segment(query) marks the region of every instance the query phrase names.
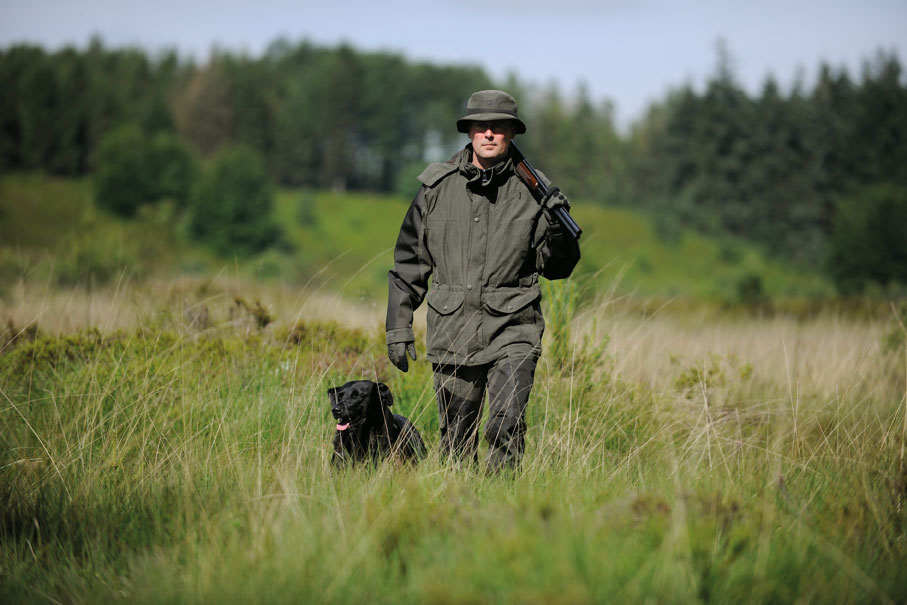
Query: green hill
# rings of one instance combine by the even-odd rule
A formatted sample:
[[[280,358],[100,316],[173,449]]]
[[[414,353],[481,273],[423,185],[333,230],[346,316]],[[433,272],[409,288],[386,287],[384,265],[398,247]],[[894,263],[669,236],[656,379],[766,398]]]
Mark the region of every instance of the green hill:
[[[282,243],[253,258],[220,259],[187,239],[182,215],[168,204],[145,208],[135,220],[123,221],[94,209],[89,181],[49,179],[38,175],[6,175],[0,178],[0,284],[22,276],[68,282],[110,279],[126,267],[139,275],[218,272],[226,267],[246,275],[337,291],[354,298],[381,299],[397,232],[409,201],[390,195],[284,190],[277,195],[275,212],[284,234]],[[683,231],[669,243],[658,237],[649,216],[629,210],[578,203],[574,204],[574,215],[583,228],[582,252],[576,279],[588,293],[614,289],[616,293],[663,297],[673,296],[725,301],[748,299],[831,295],[831,286],[820,276],[800,272],[768,259],[750,244],[734,241],[719,241]]]

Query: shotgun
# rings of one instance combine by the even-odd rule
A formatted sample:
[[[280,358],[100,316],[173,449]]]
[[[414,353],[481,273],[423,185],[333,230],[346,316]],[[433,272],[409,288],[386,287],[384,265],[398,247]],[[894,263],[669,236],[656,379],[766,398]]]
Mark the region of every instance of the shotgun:
[[[550,194],[551,189],[542,179],[512,141],[510,145],[514,154],[513,158],[516,172],[530,190],[538,203],[542,203]],[[564,206],[558,206],[551,211],[555,218],[572,238],[578,240],[583,232]]]

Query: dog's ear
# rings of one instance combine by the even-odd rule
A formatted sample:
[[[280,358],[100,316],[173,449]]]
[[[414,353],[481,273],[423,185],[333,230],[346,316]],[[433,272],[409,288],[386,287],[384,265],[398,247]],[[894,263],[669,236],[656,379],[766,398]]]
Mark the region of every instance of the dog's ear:
[[[393,406],[393,397],[389,388],[386,384],[382,383],[377,383],[378,395],[381,402],[387,407]]]

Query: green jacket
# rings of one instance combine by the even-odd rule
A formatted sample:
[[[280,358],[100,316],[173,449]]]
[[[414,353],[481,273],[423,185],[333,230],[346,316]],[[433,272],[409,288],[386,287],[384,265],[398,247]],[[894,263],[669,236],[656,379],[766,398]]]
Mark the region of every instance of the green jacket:
[[[545,213],[515,172],[510,158],[483,172],[471,164],[472,149],[469,144],[448,162],[429,165],[418,178],[423,184],[412,203],[403,222],[394,251],[395,268],[390,271],[386,328],[387,344],[414,340],[412,325],[414,309],[427,299],[427,359],[433,363],[467,365],[486,364],[509,355],[539,355],[544,324],[538,275],[553,279],[568,277],[581,256],[577,241],[562,235],[559,224],[550,225]]]

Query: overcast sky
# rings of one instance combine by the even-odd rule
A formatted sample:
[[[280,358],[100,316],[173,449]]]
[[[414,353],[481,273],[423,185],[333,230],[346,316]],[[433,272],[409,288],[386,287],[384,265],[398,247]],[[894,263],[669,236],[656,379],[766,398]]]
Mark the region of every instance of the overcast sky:
[[[863,63],[881,49],[896,52],[902,65],[907,67],[907,0],[547,0],[347,0],[259,0],[253,3],[206,0],[163,0],[137,2],[129,0],[0,0],[0,48],[21,42],[39,43],[53,50],[69,43],[83,48],[94,34],[101,36],[107,46],[138,45],[151,50],[175,47],[182,54],[204,60],[213,46],[258,54],[280,35],[295,43],[303,39],[330,46],[345,41],[360,50],[390,50],[415,60],[480,65],[496,80],[513,71],[521,80],[543,85],[555,80],[566,93],[584,81],[595,99],[614,101],[619,124],[625,125],[639,116],[650,101],[662,99],[669,88],[689,82],[699,86],[715,69],[717,39],[726,40],[739,82],[754,94],[770,72],[784,86],[790,86],[800,69],[808,85],[822,60],[858,76]]]

